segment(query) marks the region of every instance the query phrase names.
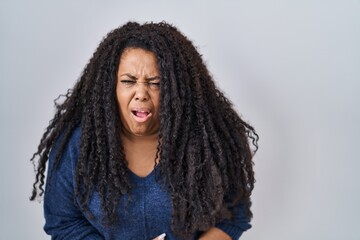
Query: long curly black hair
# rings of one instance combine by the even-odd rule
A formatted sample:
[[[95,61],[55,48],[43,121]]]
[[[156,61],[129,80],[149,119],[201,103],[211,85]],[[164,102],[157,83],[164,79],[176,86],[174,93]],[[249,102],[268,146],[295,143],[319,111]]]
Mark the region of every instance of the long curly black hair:
[[[69,138],[76,127],[81,127],[80,154],[77,162],[75,198],[79,207],[86,210],[93,191],[98,191],[101,197],[101,203],[105,219],[110,223],[118,221],[116,213],[119,200],[122,195],[131,193],[131,185],[127,163],[120,135],[122,126],[115,91],[120,57],[125,48],[138,47],[155,53],[161,75],[160,94],[160,123],[158,152],[160,161],[159,166],[163,184],[169,188],[173,206],[172,230],[180,235],[189,235],[198,230],[206,230],[222,219],[231,217],[229,206],[243,203],[248,219],[252,217],[250,206],[250,196],[255,183],[252,158],[258,147],[258,136],[252,126],[242,120],[230,102],[216,86],[200,55],[192,43],[180,32],[175,27],[164,22],[139,24],[134,22],[129,22],[110,32],[99,45],[74,87],[67,92],[64,103],[56,104],[56,112],[45,131],[36,152],[31,159],[35,166],[36,174],[31,200],[43,195],[44,191],[45,172],[49,154],[56,140],[62,135],[60,144],[55,159],[54,166],[58,165]]]

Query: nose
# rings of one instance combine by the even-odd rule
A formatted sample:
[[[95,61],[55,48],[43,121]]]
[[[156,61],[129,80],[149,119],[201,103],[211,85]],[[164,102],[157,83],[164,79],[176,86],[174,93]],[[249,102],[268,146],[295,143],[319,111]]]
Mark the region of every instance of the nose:
[[[147,101],[149,99],[148,84],[147,86],[146,82],[137,82],[136,86],[135,95],[135,100],[143,102],[143,101]]]

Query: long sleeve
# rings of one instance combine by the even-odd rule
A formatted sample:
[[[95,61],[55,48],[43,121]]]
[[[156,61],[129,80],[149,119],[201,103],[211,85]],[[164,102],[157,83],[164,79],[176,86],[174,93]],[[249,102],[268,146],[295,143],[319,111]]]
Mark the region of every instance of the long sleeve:
[[[246,217],[244,208],[242,204],[238,204],[238,205],[234,207],[229,209],[232,213],[234,218],[230,219],[226,219],[216,224],[215,226],[220,229],[226,233],[234,240],[238,240],[242,234],[242,233],[251,228],[250,221],[251,220]]]
[[[92,240],[102,240],[104,239],[97,230],[85,217],[78,207],[74,203],[74,175],[75,163],[79,155],[79,150],[80,132],[77,128],[72,135],[61,158],[58,167],[53,172],[53,173],[50,179],[49,176],[52,170],[57,147],[58,147],[59,141],[58,140],[52,150],[49,157],[49,163],[47,180],[45,189],[44,206],[44,213],[46,222],[44,228],[46,233],[52,236],[52,239],[58,240],[62,239],[71,240],[85,239]]]

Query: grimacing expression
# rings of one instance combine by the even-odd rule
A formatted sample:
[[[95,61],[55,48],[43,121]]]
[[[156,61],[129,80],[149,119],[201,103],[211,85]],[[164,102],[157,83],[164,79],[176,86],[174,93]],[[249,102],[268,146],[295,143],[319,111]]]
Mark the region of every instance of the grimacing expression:
[[[160,126],[159,111],[160,85],[160,75],[156,57],[154,53],[140,48],[126,48],[123,52],[120,58],[120,63],[118,68],[116,90],[116,95],[120,114],[120,118],[123,126],[123,130],[128,134],[139,136],[145,136],[157,134]]]

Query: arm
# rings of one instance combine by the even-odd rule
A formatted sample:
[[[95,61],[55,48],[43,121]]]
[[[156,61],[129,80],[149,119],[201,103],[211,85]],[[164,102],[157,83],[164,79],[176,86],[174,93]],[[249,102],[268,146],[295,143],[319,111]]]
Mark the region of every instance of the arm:
[[[215,227],[211,228],[207,231],[203,233],[199,239],[202,240],[211,240],[215,239],[228,240],[235,239],[235,240],[239,239],[243,232],[251,228],[250,221],[246,216],[244,210],[243,205],[239,203],[238,205],[229,209],[233,215],[233,219],[227,219],[223,220],[215,225]]]
[[[74,172],[75,162],[78,156],[78,148],[80,132],[76,130],[70,139],[57,168],[53,173],[52,177],[48,178],[53,167],[54,158],[59,140],[55,145],[52,150],[49,157],[48,177],[46,184],[44,202],[44,213],[46,222],[44,228],[46,233],[52,236],[52,239],[67,239],[76,240],[81,239],[102,240],[104,239],[93,225],[88,221],[80,210],[74,203]]]
[[[221,239],[222,240],[231,240],[231,237],[227,234],[218,228],[214,227],[211,228],[200,236],[199,240],[217,240]]]

